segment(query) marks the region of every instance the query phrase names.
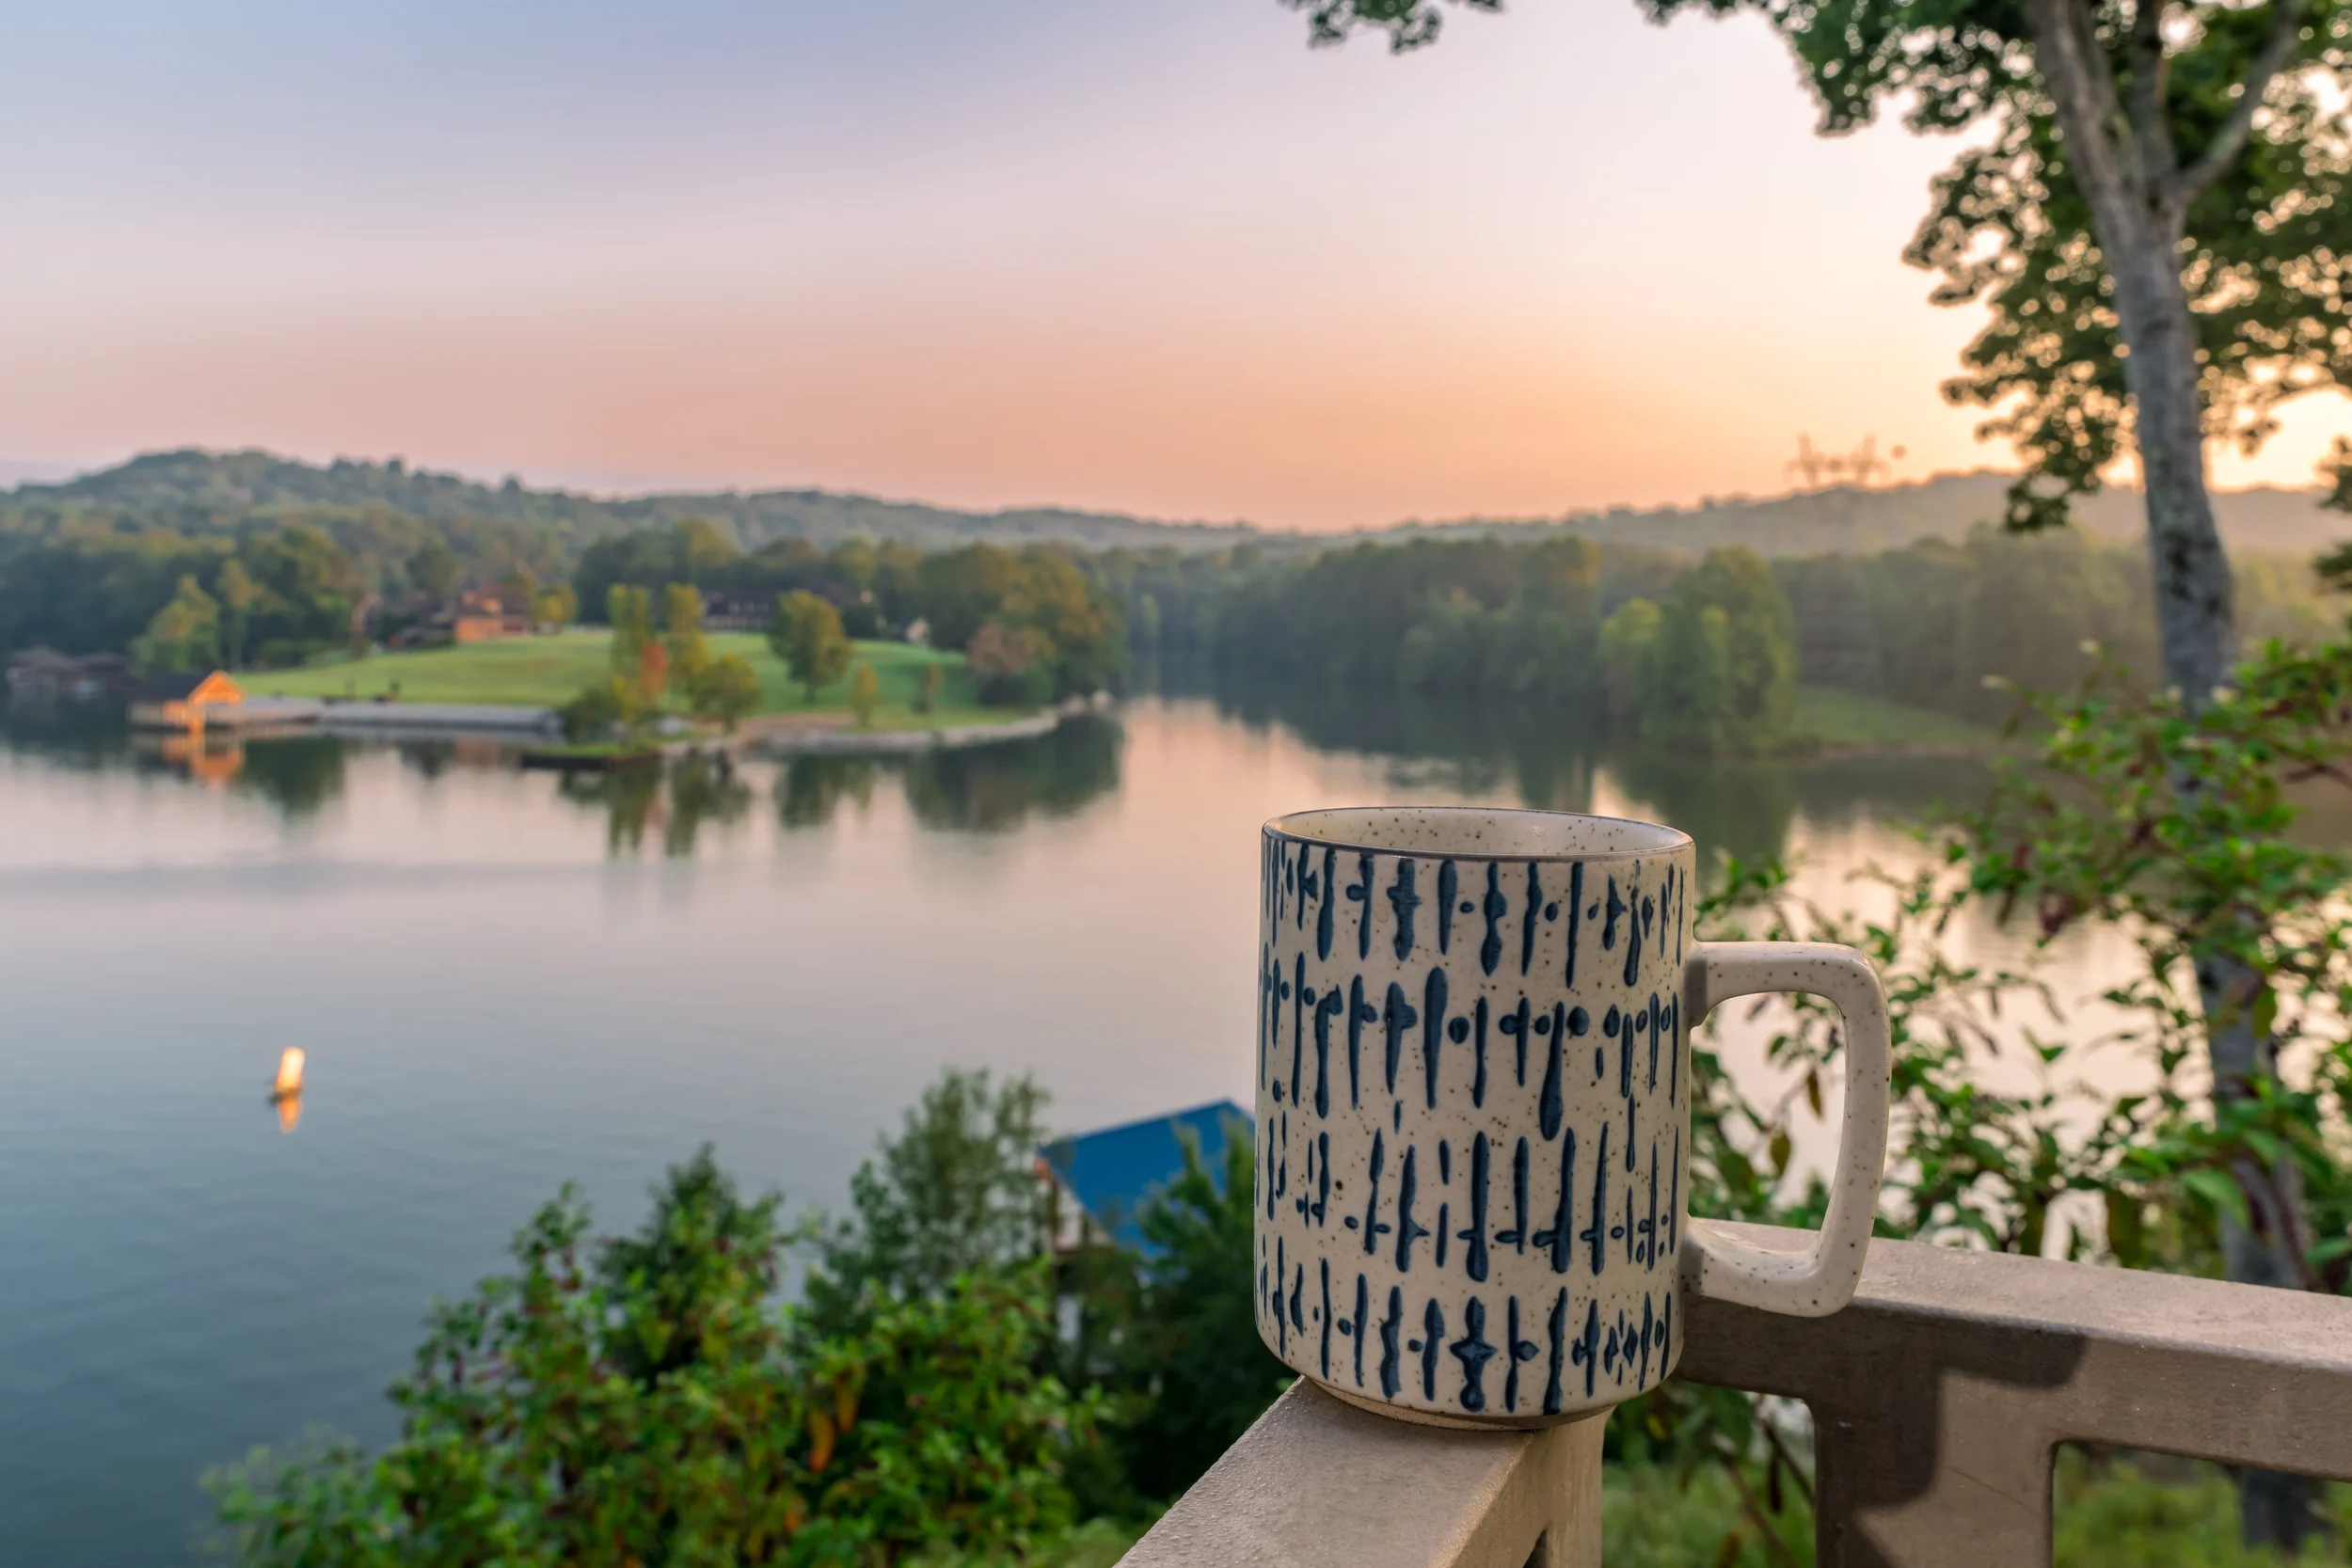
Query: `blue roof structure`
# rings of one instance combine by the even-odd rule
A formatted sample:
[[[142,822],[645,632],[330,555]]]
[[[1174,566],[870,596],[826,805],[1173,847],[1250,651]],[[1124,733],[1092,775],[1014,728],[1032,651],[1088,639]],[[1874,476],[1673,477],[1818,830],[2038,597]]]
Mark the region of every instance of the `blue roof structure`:
[[[1184,1163],[1179,1130],[1198,1140],[1202,1161],[1221,1189],[1228,1128],[1254,1129],[1250,1114],[1228,1100],[1055,1141],[1039,1148],[1040,1155],[1098,1228],[1120,1244],[1149,1257],[1157,1250],[1144,1237],[1136,1218],[1151,1194],[1182,1173]]]

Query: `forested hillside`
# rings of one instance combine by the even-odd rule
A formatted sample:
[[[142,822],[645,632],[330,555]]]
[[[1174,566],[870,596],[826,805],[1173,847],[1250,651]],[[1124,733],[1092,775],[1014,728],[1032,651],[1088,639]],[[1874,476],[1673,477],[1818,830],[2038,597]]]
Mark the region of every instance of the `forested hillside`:
[[[712,521],[746,548],[788,536],[824,545],[853,535],[941,547],[977,542],[1008,544],[1059,543],[1093,547],[1169,543],[1203,549],[1234,543],[1256,532],[1247,527],[1169,523],[1057,508],[970,512],[817,490],[675,494],[613,499],[524,485],[512,479],[500,486],[390,462],[339,461],[321,467],[257,451],[216,453],[184,450],[143,455],[119,467],[55,484],[26,484],[0,497],[0,531],[36,531],[75,517],[136,518],[188,531],[215,531],[287,511],[312,514],[388,512],[423,519],[512,525],[574,552],[597,539],[693,516]]]
[[[187,450],[150,454],[70,481],[0,491],[0,535],[50,532],[74,520],[167,527],[184,533],[219,532],[296,513],[318,523],[383,514],[471,526],[512,540],[538,540],[568,560],[595,540],[694,516],[711,521],[747,551],[782,537],[825,546],[852,535],[938,547],[978,542],[1209,551],[1253,542],[1272,554],[1311,553],[1339,543],[1489,537],[1529,543],[1552,533],[1691,552],[1739,545],[1766,557],[1871,552],[1935,538],[1961,541],[1975,525],[1999,516],[2007,475],[1981,471],[1866,489],[1839,486],[1767,499],[1720,498],[1688,508],[1617,508],[1537,517],[1457,519],[1371,528],[1352,536],[1307,535],[1238,524],[1176,523],[1045,506],[978,513],[821,490],[729,491],[603,498],[509,482],[500,486],[390,462],[297,463],[260,451],[219,453]],[[2261,488],[2217,497],[2223,531],[2233,549],[2312,554],[2352,530],[2318,505],[2318,493]],[[2109,490],[2078,505],[2078,521],[2087,532],[2122,539],[2140,531],[2137,494]]]
[[[313,467],[255,453],[172,452],[64,483],[0,494],[0,655],[40,643],[72,653],[127,650],[138,658],[272,666],[406,634],[472,590],[532,610],[543,624],[600,616],[613,587],[699,589],[739,624],[757,624],[790,592],[827,598],[851,636],[892,636],[922,621],[938,645],[961,649],[987,623],[1036,644],[1010,664],[1041,672],[1072,649],[1055,688],[1085,689],[1117,666],[1105,641],[1260,677],[1614,711],[1622,721],[1672,709],[1678,743],[1765,750],[1784,739],[1796,683],[1831,687],[1982,722],[2002,717],[2010,702],[1986,677],[2049,689],[2085,669],[2088,635],[2137,668],[2153,669],[2147,562],[2130,537],[2137,497],[2110,493],[2083,509],[2082,528],[2021,539],[1984,527],[2005,483],[1996,475],[1525,523],[1469,522],[1338,536],[1188,527],[1074,512],[964,513],[814,492],[600,499],[357,462]],[[2311,638],[2342,618],[2309,565],[2339,531],[2312,497],[2271,491],[2223,497],[2246,637]],[[1082,631],[1057,619],[1081,600],[1098,605]]]

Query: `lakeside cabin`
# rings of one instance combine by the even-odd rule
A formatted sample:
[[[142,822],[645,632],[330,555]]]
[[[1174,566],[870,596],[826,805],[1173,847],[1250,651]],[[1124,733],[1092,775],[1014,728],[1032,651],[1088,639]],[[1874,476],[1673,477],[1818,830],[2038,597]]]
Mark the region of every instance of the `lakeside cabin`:
[[[1145,1202],[1184,1171],[1185,1141],[1196,1143],[1204,1167],[1222,1189],[1228,1137],[1235,1132],[1255,1139],[1251,1114],[1228,1100],[1050,1142],[1038,1149],[1038,1173],[1049,1185],[1050,1229],[1057,1251],[1068,1252],[1109,1242],[1149,1258],[1159,1250],[1146,1239],[1138,1220]]]
[[[204,729],[209,710],[215,707],[235,707],[245,703],[245,693],[226,673],[216,670],[207,673],[174,673],[151,675],[135,684],[129,694],[129,721],[134,727],[199,732]]]
[[[35,646],[11,657],[5,674],[10,698],[28,703],[89,702],[119,694],[128,683],[129,661],[120,654],[102,653],[81,656],[63,655],[44,646]]]

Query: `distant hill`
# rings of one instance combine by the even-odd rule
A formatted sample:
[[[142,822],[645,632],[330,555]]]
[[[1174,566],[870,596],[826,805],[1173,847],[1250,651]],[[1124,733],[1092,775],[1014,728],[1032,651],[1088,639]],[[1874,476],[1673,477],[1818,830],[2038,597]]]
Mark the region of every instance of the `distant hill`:
[[[1931,538],[1960,539],[1978,524],[1999,518],[2010,474],[1979,471],[1865,490],[1839,487],[1758,499],[1745,497],[1709,499],[1693,508],[1616,509],[1546,518],[1409,523],[1368,536],[1382,539],[1478,537],[1525,538],[1564,531],[1603,542],[1698,552],[1723,546],[1744,545],[1769,557],[1877,552]],[[2308,555],[2352,533],[2352,517],[2319,507],[2319,492],[2261,488],[2219,494],[2214,499],[2226,543],[2236,551]],[[2076,503],[2076,523],[2091,534],[2120,539],[2137,538],[2145,526],[2137,491],[2109,490]]]
[[[550,528],[577,543],[691,515],[720,522],[748,549],[778,537],[798,536],[823,545],[852,534],[941,547],[984,540],[1011,544],[1056,541],[1096,548],[1169,544],[1187,549],[1217,548],[1261,535],[1246,526],[1171,523],[1056,508],[971,512],[818,490],[661,494],[612,499],[508,482],[499,486],[404,465],[340,460],[322,467],[255,451],[217,453],[190,449],[142,455],[115,467],[55,483],[26,483],[0,497],[0,510],[82,511],[151,517],[199,528],[279,509],[385,509],[424,518],[481,518]]]
[[[1203,551],[1251,543],[1275,554],[1309,551],[1363,541],[1580,534],[1602,542],[1700,552],[1719,545],[1745,545],[1768,556],[1874,552],[1933,537],[1956,539],[1999,514],[2007,475],[1983,470],[1871,489],[1836,488],[1766,499],[1717,498],[1692,508],[1614,509],[1541,517],[1416,522],[1338,536],[1266,531],[1248,525],[1156,521],[1125,515],[1052,508],[969,511],[819,490],[680,493],[613,499],[508,483],[497,486],[392,462],[297,463],[259,451],[215,453],[191,449],[143,455],[119,467],[53,483],[24,483],[0,495],[0,529],[87,515],[152,521],[200,532],[279,510],[389,511],[424,518],[493,520],[546,531],[574,550],[596,538],[691,515],[720,522],[748,549],[787,535],[822,544],[858,534],[938,547],[981,541]],[[2352,519],[2320,509],[2316,492],[2254,489],[2217,497],[2224,536],[2235,550],[2307,555],[2352,532]],[[2089,531],[2117,538],[2135,537],[2141,527],[2137,494],[2112,490],[2079,505],[2078,518]]]

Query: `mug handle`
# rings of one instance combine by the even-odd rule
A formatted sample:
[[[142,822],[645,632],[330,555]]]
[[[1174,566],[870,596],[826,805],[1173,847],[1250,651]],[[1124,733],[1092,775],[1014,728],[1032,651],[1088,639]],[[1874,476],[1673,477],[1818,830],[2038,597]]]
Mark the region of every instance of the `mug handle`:
[[[1823,1317],[1844,1308],[1856,1290],[1873,1227],[1888,1133],[1891,1041],[1885,1000],[1878,975],[1864,956],[1846,946],[1820,942],[1726,942],[1696,944],[1684,969],[1684,1013],[1692,1031],[1723,1001],[1752,994],[1790,991],[1820,996],[1836,1006],[1846,1023],[1846,1093],[1838,1152],[1823,1226],[1805,1253],[1775,1252],[1738,1240],[1699,1219],[1690,1220],[1678,1262],[1683,1289],[1734,1304],[1794,1317]]]

